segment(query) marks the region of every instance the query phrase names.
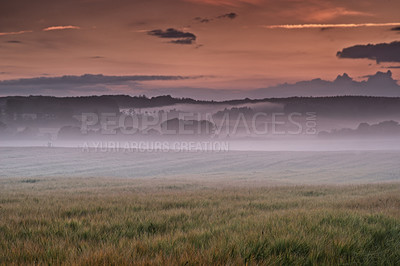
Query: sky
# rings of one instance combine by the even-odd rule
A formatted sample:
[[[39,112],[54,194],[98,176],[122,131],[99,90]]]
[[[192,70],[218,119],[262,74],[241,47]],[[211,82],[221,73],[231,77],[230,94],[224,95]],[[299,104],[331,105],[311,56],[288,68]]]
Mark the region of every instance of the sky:
[[[393,79],[400,80],[400,15],[400,1],[396,0],[325,0],[112,0],[20,0],[4,1],[0,2],[0,95],[24,95],[35,94],[58,95],[125,94],[158,94],[187,91],[197,93],[184,96],[212,97],[209,92],[217,91],[228,96],[233,91],[245,92],[299,81],[319,78],[332,81],[340,74],[346,73],[355,80],[361,81],[379,71],[385,72],[390,69]],[[61,78],[63,76],[72,76],[73,82]]]

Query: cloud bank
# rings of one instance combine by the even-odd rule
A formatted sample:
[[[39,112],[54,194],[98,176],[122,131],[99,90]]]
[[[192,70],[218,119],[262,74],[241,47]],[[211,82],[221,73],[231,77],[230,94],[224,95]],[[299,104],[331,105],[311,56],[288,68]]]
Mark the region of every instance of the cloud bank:
[[[161,80],[182,80],[202,78],[204,76],[116,76],[94,75],[87,74],[80,76],[42,77],[27,79],[8,80],[0,81],[0,95],[46,95],[61,96],[72,95],[76,96],[83,95],[116,94],[124,93],[125,94],[135,95],[144,94],[148,96],[156,96],[169,94],[175,97],[188,97],[197,99],[212,100],[222,100],[246,98],[252,98],[256,99],[278,97],[307,97],[311,96],[318,97],[351,95],[374,96],[400,97],[400,87],[392,77],[392,73],[390,70],[386,72],[378,72],[373,75],[367,75],[365,81],[356,81],[346,74],[340,75],[333,81],[318,79],[297,82],[292,84],[287,83],[248,91],[229,89],[220,90],[197,87],[184,87],[180,86],[157,88],[159,87],[143,86],[143,82]],[[122,91],[118,89],[122,87],[126,88]]]
[[[24,79],[8,80],[0,81],[0,86],[11,86],[24,85],[28,86],[35,85],[55,85],[59,84],[74,85],[78,84],[79,85],[106,84],[120,84],[125,82],[134,81],[143,81],[166,80],[179,80],[195,78],[196,77],[172,76],[147,76],[143,75],[123,76],[108,76],[100,74],[98,75],[88,74],[80,76],[72,76],[50,77],[43,77]]]
[[[376,60],[377,63],[384,62],[400,62],[400,42],[397,41],[390,43],[371,44],[365,45],[356,45],[351,47],[345,48],[341,51],[337,52],[337,57],[341,58],[362,59],[367,59]]]
[[[72,93],[75,95],[88,95],[102,93],[113,93],[113,87],[121,85],[136,85],[140,82],[151,81],[157,81],[161,80],[165,81],[195,79],[201,77],[197,76],[173,76],[151,75],[113,76],[85,74],[81,76],[40,77],[24,79],[6,80],[0,81],[0,95],[28,95],[32,94],[53,95],[68,95],[68,93]]]
[[[302,81],[292,84],[282,84],[275,86],[260,89],[252,91],[249,95],[256,98],[272,97],[313,96],[317,97],[345,95],[379,96],[394,97],[400,97],[400,87],[397,83],[397,81],[393,79],[391,70],[384,72],[378,72],[375,74],[366,76],[367,80],[365,81],[355,81],[345,73],[342,75],[338,75],[334,81],[330,81],[319,79],[319,78],[308,81]]]

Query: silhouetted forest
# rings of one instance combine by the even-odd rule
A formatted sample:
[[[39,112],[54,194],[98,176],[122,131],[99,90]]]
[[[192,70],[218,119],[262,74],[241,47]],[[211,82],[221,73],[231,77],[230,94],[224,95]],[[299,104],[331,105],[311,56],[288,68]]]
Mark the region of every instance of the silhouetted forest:
[[[391,120],[389,121],[384,121],[376,124],[360,123],[356,129],[344,128],[340,129],[336,129],[329,131],[323,131],[319,133],[319,136],[324,137],[351,137],[384,136],[396,136],[396,137],[400,136],[400,124],[396,121]]]
[[[188,98],[175,98],[168,95],[149,98],[145,96],[109,95],[102,96],[74,97],[61,98],[45,96],[37,96],[21,97],[17,96],[0,98],[0,117],[2,122],[14,120],[35,120],[39,121],[44,120],[65,121],[70,119],[74,116],[84,113],[112,113],[117,114],[123,109],[137,109],[172,106],[179,104],[193,104],[193,110],[195,113],[195,106],[205,104],[219,106],[217,105],[231,106],[232,110],[243,110],[243,105],[261,103],[272,103],[281,104],[285,113],[299,112],[300,113],[313,112],[322,117],[349,118],[357,118],[390,116],[391,117],[400,115],[400,98],[353,96],[321,97],[299,97],[283,98],[245,99],[226,101],[200,101]],[[246,111],[251,113],[251,110],[247,108]],[[240,105],[242,109],[235,108]]]

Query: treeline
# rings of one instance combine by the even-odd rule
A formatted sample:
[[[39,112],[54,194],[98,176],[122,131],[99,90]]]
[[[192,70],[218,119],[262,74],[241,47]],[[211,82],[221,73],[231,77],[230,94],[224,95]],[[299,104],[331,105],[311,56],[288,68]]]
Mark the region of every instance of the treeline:
[[[44,96],[38,96],[20,97],[16,96],[0,98],[0,107],[1,115],[11,118],[20,116],[26,114],[35,114],[38,118],[43,117],[58,119],[63,119],[84,113],[119,113],[122,108],[147,108],[169,106],[177,104],[199,104],[228,105],[234,107],[239,105],[248,104],[251,109],[251,104],[261,103],[265,102],[283,104],[285,113],[297,112],[301,113],[314,112],[320,116],[331,117],[344,117],[349,116],[355,118],[369,117],[373,116],[396,115],[400,115],[400,98],[376,97],[354,96],[320,97],[299,97],[283,98],[247,99],[224,101],[201,101],[188,98],[175,98],[169,95],[149,98],[145,96],[109,95],[102,96],[70,97],[63,98]]]
[[[336,129],[329,131],[323,131],[319,133],[319,137],[357,137],[380,136],[385,136],[400,137],[400,124],[396,121],[391,120],[387,121],[384,121],[376,124],[360,123],[358,127],[355,129],[348,128]]]
[[[284,109],[286,113],[295,112],[305,113],[310,111],[315,112],[320,116],[324,117],[353,118],[376,117],[400,115],[400,98],[382,97],[356,96],[338,96],[336,97],[299,97],[280,99],[272,99],[269,101],[283,103],[285,107]]]

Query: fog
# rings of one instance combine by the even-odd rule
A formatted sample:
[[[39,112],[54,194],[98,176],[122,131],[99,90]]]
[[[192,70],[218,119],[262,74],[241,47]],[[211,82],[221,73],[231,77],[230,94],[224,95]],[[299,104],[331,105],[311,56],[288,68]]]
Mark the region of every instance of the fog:
[[[85,151],[75,148],[0,148],[0,178],[24,177],[29,178],[89,177],[128,178],[149,178],[196,179],[205,181],[209,179],[234,180],[246,180],[246,182],[261,181],[280,184],[319,184],[381,182],[397,180],[400,169],[400,152],[396,151],[340,152],[244,152],[235,151],[225,152],[115,152]]]
[[[400,100],[396,98],[352,97],[310,98],[291,98],[252,100],[248,99],[226,102],[207,102],[163,96],[155,98],[120,96],[106,96],[102,97],[62,98],[36,97],[3,98],[0,119],[0,147],[32,147],[93,149],[97,148],[136,151],[263,151],[343,151],[398,150],[400,137]],[[69,106],[64,111],[58,105]]]

